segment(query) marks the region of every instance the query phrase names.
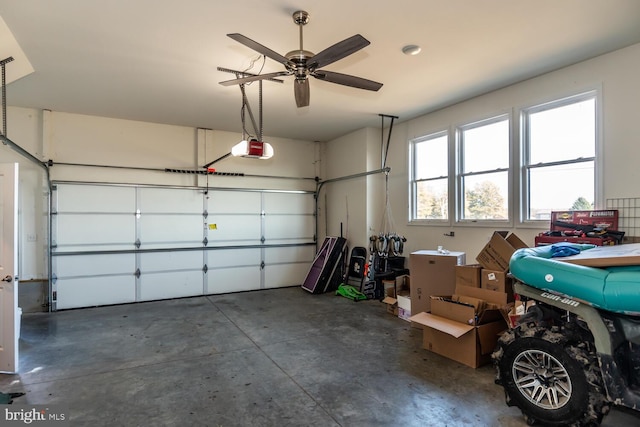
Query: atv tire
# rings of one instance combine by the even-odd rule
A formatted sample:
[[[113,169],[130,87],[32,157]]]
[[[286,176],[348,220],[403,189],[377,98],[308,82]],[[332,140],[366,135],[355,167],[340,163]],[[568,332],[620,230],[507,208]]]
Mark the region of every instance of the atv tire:
[[[520,408],[528,424],[584,426],[599,425],[604,415],[609,412],[609,406],[605,397],[603,383],[596,355],[590,340],[564,327],[543,328],[530,324],[522,324],[518,328],[506,332],[500,339],[493,357],[497,372],[496,382],[504,387],[507,405]]]

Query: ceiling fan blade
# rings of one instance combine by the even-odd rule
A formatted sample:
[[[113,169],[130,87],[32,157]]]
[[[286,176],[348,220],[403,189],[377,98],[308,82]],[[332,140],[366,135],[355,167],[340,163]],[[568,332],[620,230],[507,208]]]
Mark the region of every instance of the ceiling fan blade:
[[[353,36],[335,44],[313,56],[308,63],[311,70],[323,67],[339,60],[369,45],[369,41],[359,34]]]
[[[334,72],[321,70],[317,70],[311,74],[318,79],[333,83],[372,91],[378,91],[384,84],[370,80],[350,75]]]
[[[307,77],[303,81],[297,80],[294,83],[294,91],[296,103],[298,108],[305,107],[309,105],[310,98],[309,81]]]
[[[284,71],[279,71],[281,72],[276,72],[258,75],[254,75],[231,80],[223,81],[218,84],[225,86],[229,86],[237,84],[242,84],[260,80],[269,80],[278,82],[282,83],[282,81],[273,79],[277,77],[289,75],[291,73]]]
[[[252,40],[241,34],[237,33],[230,33],[232,34],[227,34],[227,36],[244,45],[259,53],[285,65],[289,64],[290,62],[287,58],[268,48]]]

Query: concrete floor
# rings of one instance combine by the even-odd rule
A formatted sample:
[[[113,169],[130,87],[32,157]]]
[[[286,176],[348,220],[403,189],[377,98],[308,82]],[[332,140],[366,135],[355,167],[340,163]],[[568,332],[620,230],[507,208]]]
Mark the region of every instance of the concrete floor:
[[[22,319],[21,375],[0,375],[0,392],[27,392],[13,404],[43,404],[66,409],[73,426],[467,426],[525,426],[518,409],[505,406],[502,389],[494,384],[494,369],[490,366],[472,369],[421,349],[422,331],[386,313],[384,304],[377,301],[354,302],[330,294],[312,295],[298,287],[282,289],[46,313],[25,314]],[[640,415],[613,410],[602,425],[615,427],[640,425]]]

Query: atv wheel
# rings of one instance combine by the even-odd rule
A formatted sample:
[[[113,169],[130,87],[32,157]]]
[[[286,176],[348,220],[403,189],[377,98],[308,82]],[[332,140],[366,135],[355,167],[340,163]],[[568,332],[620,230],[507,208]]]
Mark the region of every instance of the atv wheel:
[[[497,383],[502,384],[505,390],[507,404],[517,406],[521,409],[528,424],[532,425],[539,421],[545,425],[568,425],[575,426],[598,425],[609,409],[607,405],[597,359],[591,345],[565,328],[554,328],[550,330],[545,328],[522,325],[518,329],[505,333],[499,341],[499,346],[493,356],[498,372]]]

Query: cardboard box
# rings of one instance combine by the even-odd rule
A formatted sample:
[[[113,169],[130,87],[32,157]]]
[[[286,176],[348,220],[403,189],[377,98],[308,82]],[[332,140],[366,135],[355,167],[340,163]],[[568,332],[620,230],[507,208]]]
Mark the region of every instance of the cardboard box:
[[[472,325],[477,325],[492,322],[502,318],[501,310],[508,305],[508,294],[484,289],[462,286],[458,286],[455,290],[455,295],[459,297],[469,297],[484,301],[487,307],[482,313],[478,313],[475,306],[452,302],[454,296],[431,296],[431,313],[435,315],[459,322]]]
[[[410,276],[408,275],[399,275],[401,276],[397,276],[395,280],[395,284],[396,294],[405,291],[409,292],[410,290]]]
[[[410,254],[410,261],[411,283],[410,289],[411,301],[411,312],[416,313],[430,311],[430,295],[441,295],[452,294],[455,288],[456,275],[455,270],[456,265],[466,265],[466,254],[463,252],[452,252],[444,253],[433,250],[420,250]]]
[[[496,321],[476,326],[467,324],[432,314],[423,312],[411,317],[411,321],[423,325],[423,348],[473,368],[476,368],[491,362],[491,355],[496,346],[499,336],[507,327],[503,318]]]
[[[528,247],[522,240],[512,233],[510,234],[506,231],[495,231],[490,240],[478,255],[476,259],[481,266],[486,269],[506,272],[509,268],[509,263],[511,255],[518,249]]]
[[[382,302],[386,304],[387,313],[388,313],[394,316],[398,316],[398,309],[396,287],[396,282],[392,281],[390,284],[389,281],[384,281],[385,287],[385,296]]]
[[[453,296],[432,296],[431,313],[417,313],[409,318],[412,323],[422,325],[423,329],[423,348],[449,358],[471,367],[476,368],[490,362],[492,353],[496,345],[500,333],[508,328],[504,318],[504,310],[507,305],[507,294],[463,285],[455,287],[456,295],[461,298],[468,297],[477,300],[483,300],[486,308],[482,312],[478,312],[475,305],[453,302]]]
[[[387,312],[388,313],[394,316],[398,316],[398,307],[397,298],[389,296],[387,296],[381,301],[386,304],[386,308]]]
[[[456,278],[455,282],[456,286],[461,285],[475,287],[481,287],[481,274],[482,266],[478,264],[472,264],[468,265],[457,265],[455,268]]]
[[[481,273],[481,288],[513,295],[513,291],[512,287],[513,281],[510,277],[507,277],[507,273],[500,271],[491,270],[483,269]]]
[[[410,280],[408,275],[403,275],[398,277],[393,281],[383,281],[385,288],[385,298],[381,301],[387,305],[387,313],[400,318],[398,306],[398,296],[409,298]],[[410,303],[404,303],[409,309],[404,311],[403,312],[403,318],[408,318],[410,315]]]
[[[394,298],[395,298],[397,294],[396,287],[396,281],[394,280],[383,280],[382,283],[384,290],[384,295],[385,297],[390,296]]]
[[[398,295],[397,297],[398,317],[404,320],[408,321],[411,316],[411,298],[409,294],[405,294],[403,295]]]

